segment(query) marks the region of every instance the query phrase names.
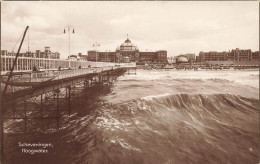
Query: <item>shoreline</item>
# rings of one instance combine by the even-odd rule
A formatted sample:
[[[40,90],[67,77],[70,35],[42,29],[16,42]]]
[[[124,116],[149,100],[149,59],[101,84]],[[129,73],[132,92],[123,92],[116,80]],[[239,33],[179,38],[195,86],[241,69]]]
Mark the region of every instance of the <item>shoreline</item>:
[[[259,70],[259,68],[243,69],[236,69],[232,68],[228,69],[204,69],[200,68],[196,70],[194,69],[185,69],[169,68],[150,68],[152,69],[138,68],[137,66],[137,70],[160,70],[171,71],[175,70],[180,71],[182,70],[187,71],[185,70],[190,71],[224,71],[222,70],[229,71],[254,71]]]

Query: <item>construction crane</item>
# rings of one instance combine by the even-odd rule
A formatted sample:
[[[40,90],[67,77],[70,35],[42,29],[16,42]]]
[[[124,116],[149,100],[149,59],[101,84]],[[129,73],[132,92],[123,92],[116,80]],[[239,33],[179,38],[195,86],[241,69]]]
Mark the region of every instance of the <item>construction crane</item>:
[[[7,91],[8,84],[10,80],[10,79],[12,76],[14,68],[17,62],[17,59],[19,55],[20,50],[22,45],[27,31],[29,27],[30,26],[27,26],[24,32],[23,37],[21,41],[20,45],[16,54],[16,56],[14,62],[12,66],[11,71],[6,82],[5,89],[4,87],[3,95],[5,95],[6,89]]]

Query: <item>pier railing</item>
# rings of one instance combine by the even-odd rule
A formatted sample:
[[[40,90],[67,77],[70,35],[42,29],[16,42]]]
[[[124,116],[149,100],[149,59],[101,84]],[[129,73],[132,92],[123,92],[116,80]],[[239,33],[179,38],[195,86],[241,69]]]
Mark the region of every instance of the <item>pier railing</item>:
[[[127,67],[127,68],[136,66],[135,63],[121,63],[116,66],[108,66],[92,68],[93,67],[85,68],[72,69],[54,70],[49,70],[38,72],[30,72],[24,73],[14,74],[10,81],[12,83],[35,83],[53,80],[57,80],[66,78],[78,76],[93,73],[97,73],[108,70],[112,70],[114,69]],[[8,74],[4,76],[2,76],[2,82],[5,82],[8,76]]]
[[[24,57],[19,57],[16,64],[14,68],[14,71],[23,72],[31,71],[34,67],[40,68],[42,70],[49,70],[56,69],[56,70],[60,67],[65,68],[69,68],[69,67],[73,69],[81,67],[81,68],[96,67],[101,67],[114,66],[121,65],[119,66],[130,65],[135,65],[135,63],[123,63],[105,62],[85,61],[79,60],[75,60],[55,59],[44,58]],[[12,66],[14,62],[15,56],[9,56],[1,55],[1,74],[5,74],[7,72],[11,70],[11,66]]]

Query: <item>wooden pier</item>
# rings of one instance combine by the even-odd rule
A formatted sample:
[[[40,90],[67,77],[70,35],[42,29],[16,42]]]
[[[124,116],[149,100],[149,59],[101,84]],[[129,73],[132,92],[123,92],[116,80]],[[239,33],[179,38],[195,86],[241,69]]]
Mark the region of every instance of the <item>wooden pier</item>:
[[[130,66],[129,64],[124,66],[92,68],[77,69],[69,70],[39,72],[23,73],[14,73],[11,79],[8,83],[9,87],[5,95],[1,97],[2,113],[2,123],[6,120],[23,120],[24,124],[23,131],[26,132],[33,128],[28,128],[28,120],[51,120],[56,122],[56,130],[61,127],[60,121],[61,117],[65,115],[70,116],[71,114],[72,93],[78,90],[90,92],[90,88],[101,87],[105,85],[111,85],[113,81],[115,81],[117,77],[125,73],[128,74],[135,72],[136,68],[135,65]],[[2,83],[6,82],[6,77],[2,75]]]

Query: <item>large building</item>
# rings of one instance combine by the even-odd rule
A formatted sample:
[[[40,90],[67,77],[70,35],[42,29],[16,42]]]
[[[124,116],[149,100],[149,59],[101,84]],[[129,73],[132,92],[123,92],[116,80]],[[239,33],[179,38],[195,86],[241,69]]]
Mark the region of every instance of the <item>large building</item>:
[[[48,69],[57,68],[61,66],[68,67],[69,63],[64,60],[60,60],[60,53],[56,52],[51,52],[50,47],[45,47],[45,51],[36,50],[36,52],[31,52],[19,53],[14,69],[14,71],[20,71],[31,70],[35,67],[37,67],[41,69]],[[13,67],[16,56],[16,52],[9,52],[6,50],[1,50],[1,71],[5,72],[7,71],[11,71],[12,66]]]
[[[116,50],[116,62],[124,62],[128,61],[133,62],[137,62],[139,61],[139,57],[140,53],[138,47],[132,43],[131,42],[128,38],[127,38],[124,43],[121,44]]]
[[[116,61],[116,57],[115,52],[100,52],[99,55],[99,60],[103,62],[115,62]]]
[[[248,61],[259,60],[259,51],[252,52],[251,49],[241,49],[235,48],[237,49],[232,49],[232,51],[226,52],[227,51],[221,52],[214,51],[206,52],[200,52],[198,58],[197,58],[199,62],[208,61]]]
[[[140,52],[139,61],[137,62],[142,63],[165,63],[167,61],[168,63],[167,55],[167,51],[163,50],[158,50],[160,51],[146,51]]]
[[[199,54],[199,58],[198,56],[199,61],[202,61],[200,62],[205,61],[226,61],[228,59],[229,53],[225,51],[221,52],[214,51],[206,52],[201,51]]]
[[[256,52],[252,52],[252,60],[259,60],[259,51],[254,51]]]
[[[249,49],[243,50],[236,48],[237,49],[232,49],[232,50],[229,55],[229,60],[236,61],[251,61],[252,59],[252,51]]]
[[[33,52],[29,51],[28,53],[28,51],[24,53],[19,53],[19,57],[25,57],[40,58],[56,59],[60,59],[60,53],[56,52],[51,52],[50,47],[45,47],[45,50],[44,51],[36,50],[36,52]],[[7,50],[1,50],[1,55],[4,56],[16,56],[16,53],[14,52],[7,52]]]
[[[96,51],[94,50],[90,50],[92,51],[88,51],[88,56],[87,57],[88,61],[99,61],[99,53]]]
[[[36,50],[36,58],[44,58],[55,59],[59,59],[60,57],[60,53],[56,52],[51,52],[50,47],[45,47],[45,50],[43,52],[39,50]]]
[[[199,56],[196,57],[196,61],[201,62],[205,62],[217,64],[224,64],[222,63],[229,64],[258,64],[259,58],[259,51],[252,52],[251,49],[241,49],[237,48],[232,50],[228,52],[225,51],[223,52],[212,51],[208,52],[201,52],[200,51]]]
[[[139,51],[138,47],[135,45],[127,38],[124,43],[123,43],[117,48],[115,52],[107,52],[109,51],[103,52],[96,51],[94,50],[88,51],[88,60],[91,61],[111,62],[123,63],[126,62],[146,63],[167,63],[167,51],[163,50],[155,51],[145,51],[143,52]]]

